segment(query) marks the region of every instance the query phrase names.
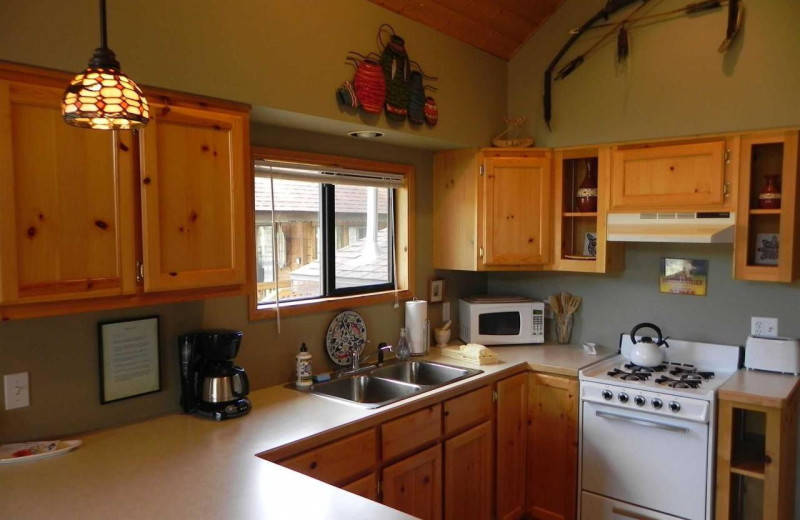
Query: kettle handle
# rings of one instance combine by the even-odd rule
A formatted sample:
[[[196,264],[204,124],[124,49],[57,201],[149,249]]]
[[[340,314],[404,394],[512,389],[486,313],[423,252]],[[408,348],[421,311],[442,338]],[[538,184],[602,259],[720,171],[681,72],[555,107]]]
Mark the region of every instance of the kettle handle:
[[[245,397],[249,392],[249,381],[246,373],[243,368],[239,367],[233,367],[237,375],[240,379],[241,387],[242,391],[238,393],[234,391],[235,395],[240,398]]]
[[[640,323],[634,326],[630,334],[631,341],[634,346],[637,342],[635,335],[639,330],[645,328],[649,328],[656,332],[658,336],[656,343],[659,347],[660,346],[665,343],[665,338],[663,337],[661,329],[657,325],[650,323],[644,322],[646,323]]]

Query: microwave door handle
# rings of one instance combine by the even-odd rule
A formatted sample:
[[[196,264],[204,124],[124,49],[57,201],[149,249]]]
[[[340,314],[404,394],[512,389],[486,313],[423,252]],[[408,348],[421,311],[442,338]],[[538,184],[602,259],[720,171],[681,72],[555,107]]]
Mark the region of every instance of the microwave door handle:
[[[635,520],[656,520],[654,517],[648,516],[614,506],[612,509],[612,513],[617,515]]]
[[[596,411],[596,416],[606,419],[630,423],[643,426],[679,433],[688,434],[689,430],[685,428],[678,427],[658,422],[641,419],[632,418],[627,416],[615,414],[610,412]]]

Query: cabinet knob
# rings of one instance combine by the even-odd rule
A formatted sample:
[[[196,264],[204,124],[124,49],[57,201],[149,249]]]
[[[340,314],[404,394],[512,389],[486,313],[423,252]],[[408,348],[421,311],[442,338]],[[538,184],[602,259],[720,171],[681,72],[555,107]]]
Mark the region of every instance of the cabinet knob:
[[[769,464],[772,462],[772,458],[768,455],[765,454],[764,457],[764,462],[765,464]]]
[[[443,415],[446,417],[449,416],[449,411],[444,411]]]
[[[311,470],[316,469],[317,465],[317,463],[316,461],[312,461],[310,465]]]

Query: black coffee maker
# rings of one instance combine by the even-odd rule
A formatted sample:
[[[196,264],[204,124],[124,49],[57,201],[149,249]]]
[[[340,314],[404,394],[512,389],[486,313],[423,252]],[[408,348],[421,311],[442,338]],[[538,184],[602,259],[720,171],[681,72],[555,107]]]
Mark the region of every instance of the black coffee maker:
[[[186,413],[197,412],[219,421],[247,414],[251,408],[251,402],[246,397],[249,391],[249,383],[245,370],[233,364],[232,360],[237,354],[243,335],[241,331],[229,330],[205,330],[184,334],[179,337],[179,353],[181,384],[181,406]]]

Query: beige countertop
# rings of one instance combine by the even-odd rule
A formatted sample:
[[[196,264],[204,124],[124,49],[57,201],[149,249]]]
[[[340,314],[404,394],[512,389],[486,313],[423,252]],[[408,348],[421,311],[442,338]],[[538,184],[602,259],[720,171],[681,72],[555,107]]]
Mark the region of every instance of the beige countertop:
[[[0,465],[0,516],[17,520],[48,518],[73,519],[112,518],[116,520],[149,518],[236,519],[292,518],[297,519],[402,519],[411,517],[254,456],[263,452],[286,453],[287,444],[299,450],[328,438],[335,438],[426,406],[431,400],[444,398],[530,368],[574,377],[584,367],[613,355],[613,351],[601,351],[594,357],[583,352],[579,346],[539,345],[495,348],[501,363],[479,367],[485,373],[378,409],[368,410],[278,386],[252,392],[253,412],[242,418],[219,422],[184,414],[173,414],[142,422],[78,436],[85,444],[71,453],[48,459]],[[453,365],[470,366],[449,358],[441,358],[436,348],[429,357]]]
[[[719,399],[741,402],[762,406],[782,408],[794,397],[800,382],[800,377],[789,375],[755,370],[741,369],[720,387],[718,391]]]

